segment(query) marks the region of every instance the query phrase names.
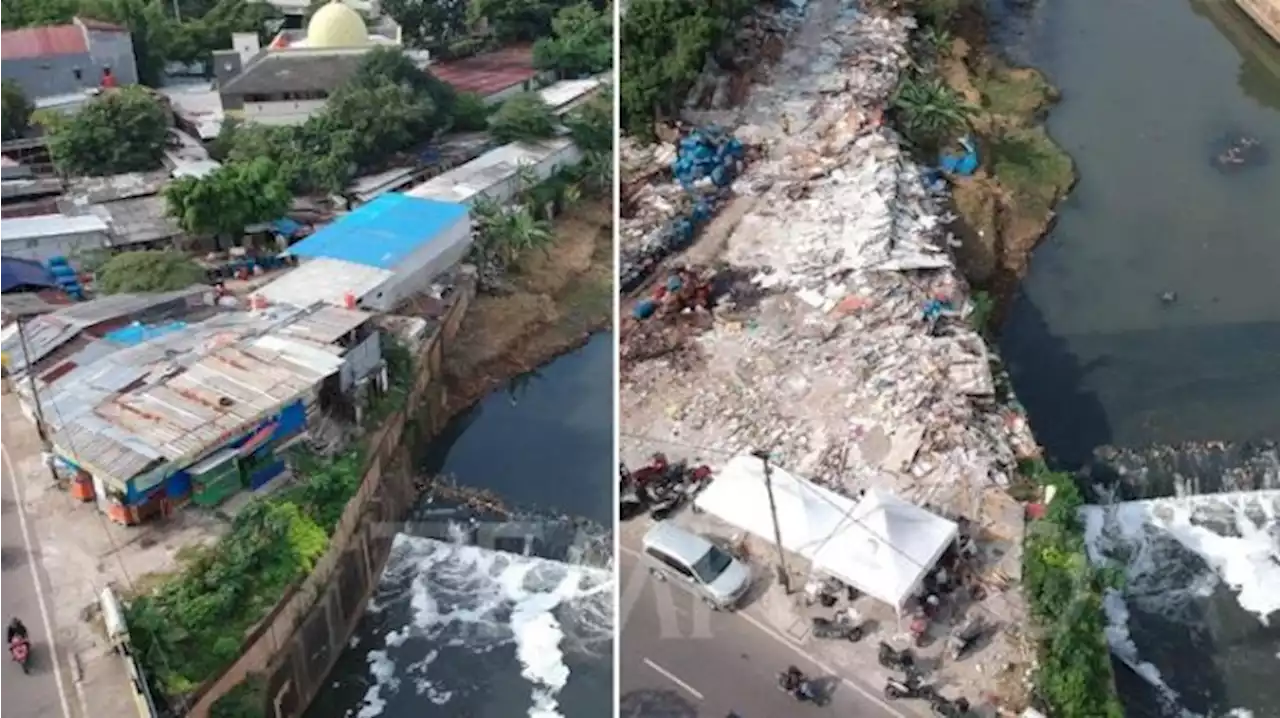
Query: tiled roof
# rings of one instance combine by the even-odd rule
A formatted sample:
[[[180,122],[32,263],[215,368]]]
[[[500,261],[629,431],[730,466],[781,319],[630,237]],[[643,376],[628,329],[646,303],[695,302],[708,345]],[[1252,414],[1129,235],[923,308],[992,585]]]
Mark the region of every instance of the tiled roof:
[[[4,31],[0,39],[0,57],[5,60],[28,59],[66,55],[84,54],[88,52],[88,44],[83,30],[74,24],[55,26],[27,28]]]

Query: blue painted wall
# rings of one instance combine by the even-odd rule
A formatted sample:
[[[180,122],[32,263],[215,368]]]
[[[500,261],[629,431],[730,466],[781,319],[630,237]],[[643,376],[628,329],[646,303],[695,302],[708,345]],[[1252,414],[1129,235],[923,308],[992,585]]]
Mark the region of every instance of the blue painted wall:
[[[302,401],[298,400],[282,409],[280,413],[255,425],[243,435],[217,449],[239,448],[260,430],[273,422],[278,422],[268,441],[256,453],[269,453],[280,443],[296,435],[305,429],[306,411]],[[138,491],[132,478],[128,483],[125,502],[129,507],[144,503],[155,495],[157,491],[164,490],[169,496],[180,497],[189,494],[191,490],[191,477],[184,467],[155,485]],[[279,474],[284,468],[283,461],[277,461],[259,468],[251,478],[251,488],[257,489]]]

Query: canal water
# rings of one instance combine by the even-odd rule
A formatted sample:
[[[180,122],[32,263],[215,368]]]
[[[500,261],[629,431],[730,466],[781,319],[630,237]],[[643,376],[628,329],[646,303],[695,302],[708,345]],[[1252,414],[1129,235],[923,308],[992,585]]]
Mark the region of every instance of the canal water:
[[[613,572],[564,560],[564,551],[551,558],[495,551],[454,541],[429,539],[415,529],[399,535],[368,611],[330,677],[330,683],[313,702],[308,718],[428,718],[432,716],[466,716],[474,718],[594,718],[612,713]],[[492,490],[509,505],[559,526],[560,516],[604,530],[613,516],[613,336],[599,334],[584,347],[510,383],[455,420],[439,438],[421,451],[420,464],[423,474],[446,474],[462,485]],[[435,507],[423,506],[415,514],[429,513]]]
[[[1280,614],[1257,599],[1279,591],[1280,541],[1274,495],[1280,464],[1274,440],[1280,438],[1280,48],[1228,0],[988,0],[998,9],[997,41],[1015,60],[1046,70],[1064,98],[1049,116],[1048,129],[1076,161],[1080,182],[1061,209],[1056,227],[1038,250],[1002,329],[1001,352],[1038,438],[1059,466],[1089,466],[1094,485],[1118,499],[1152,499],[1090,510],[1091,554],[1126,569],[1125,589],[1107,599],[1118,682],[1130,718],[1280,717],[1275,678],[1280,672]],[[1243,163],[1219,162],[1234,145],[1242,148]]]

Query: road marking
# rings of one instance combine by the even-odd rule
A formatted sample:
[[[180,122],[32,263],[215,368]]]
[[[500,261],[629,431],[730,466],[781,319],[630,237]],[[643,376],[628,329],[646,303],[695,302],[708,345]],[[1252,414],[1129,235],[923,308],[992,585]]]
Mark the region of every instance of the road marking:
[[[687,683],[669,671],[663,668],[648,658],[644,658],[643,662],[652,669],[689,693],[699,700],[704,700],[704,696]]]
[[[64,718],[72,718],[71,708],[68,700],[59,662],[59,655],[54,637],[54,633],[37,567],[38,559],[32,553],[32,539],[23,503],[23,495],[14,466],[6,447],[0,444],[0,450],[15,496],[15,505],[24,542],[29,559],[27,563],[31,573],[43,625],[48,643],[53,666],[55,682],[62,712]]]
[[[830,676],[839,676],[842,683],[856,691],[880,707],[889,714],[898,718],[909,718],[884,701],[882,697],[873,693],[807,653],[797,644],[762,622],[743,611],[736,611],[726,615],[740,618],[761,631],[771,638],[787,647],[795,653],[817,667]],[[620,552],[624,552],[635,558],[642,558],[640,553],[619,543],[618,548]],[[657,670],[662,671],[651,664]]]

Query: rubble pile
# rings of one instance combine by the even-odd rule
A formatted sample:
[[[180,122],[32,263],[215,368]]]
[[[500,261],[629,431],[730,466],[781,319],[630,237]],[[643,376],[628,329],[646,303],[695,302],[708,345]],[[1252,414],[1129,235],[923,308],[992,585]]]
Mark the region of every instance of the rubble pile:
[[[664,357],[690,371],[697,355],[687,340],[711,327],[711,310],[724,299],[730,306],[729,293],[734,284],[730,276],[721,277],[715,270],[704,267],[684,267],[671,270],[664,282],[655,285],[649,296],[630,306],[628,320],[623,323],[620,340],[620,357],[624,369],[638,362]]]
[[[741,170],[746,160],[745,147],[739,139],[715,127],[707,127],[687,133],[679,140],[671,170],[674,186],[668,185],[661,190],[655,189],[636,201],[641,207],[622,227],[624,239],[620,250],[619,287],[622,292],[630,292],[640,287],[665,258],[691,245],[699,228],[706,224],[729,196],[731,183]]]
[[[673,377],[679,371],[665,360],[631,366],[622,400],[627,434],[645,437],[623,452],[672,450],[661,442],[732,454],[765,448],[788,470],[825,482],[847,494],[868,487],[883,488],[955,515],[979,516],[985,490],[1008,483],[1018,458],[1036,452],[1025,419],[998,396],[985,341],[963,320],[969,306],[966,287],[953,270],[943,196],[927,187],[923,173],[901,149],[899,138],[880,119],[907,55],[911,19],[864,13],[848,1],[822,28],[825,37],[795,42],[778,68],[784,76],[755,89],[736,134],[746,142],[770,146],[771,156],[751,164],[733,185],[734,193],[759,197],[726,242],[725,258],[732,267],[761,267],[754,279],[771,293],[749,317],[717,315],[710,329],[691,340],[703,358],[694,376]]]

